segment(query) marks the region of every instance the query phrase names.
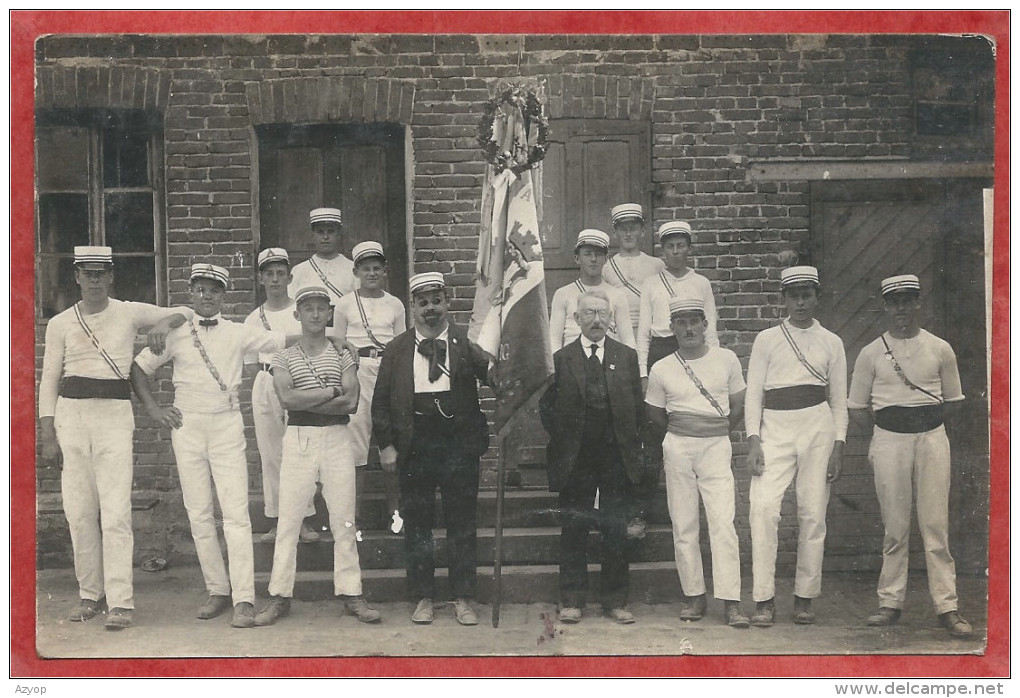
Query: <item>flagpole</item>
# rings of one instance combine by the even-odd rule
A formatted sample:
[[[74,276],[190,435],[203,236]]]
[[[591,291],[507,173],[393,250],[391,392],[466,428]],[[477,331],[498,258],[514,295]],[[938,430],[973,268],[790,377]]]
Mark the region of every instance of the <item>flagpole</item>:
[[[503,518],[504,482],[507,436],[504,434],[498,437],[496,508],[495,522],[494,577],[494,583],[492,613],[492,625],[494,629],[499,627],[501,600],[502,522]]]

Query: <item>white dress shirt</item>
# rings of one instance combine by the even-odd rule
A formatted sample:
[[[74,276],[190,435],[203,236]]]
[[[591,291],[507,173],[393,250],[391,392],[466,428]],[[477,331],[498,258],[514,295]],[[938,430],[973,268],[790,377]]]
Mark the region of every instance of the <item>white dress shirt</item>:
[[[452,388],[449,375],[450,357],[449,326],[435,339],[446,341],[447,350],[445,360],[446,371],[441,373],[439,378],[434,382],[429,381],[429,370],[430,364],[429,359],[420,353],[417,348],[419,343],[426,339],[416,328],[415,333],[415,348],[413,359],[414,389],[416,393],[428,393],[448,391]]]

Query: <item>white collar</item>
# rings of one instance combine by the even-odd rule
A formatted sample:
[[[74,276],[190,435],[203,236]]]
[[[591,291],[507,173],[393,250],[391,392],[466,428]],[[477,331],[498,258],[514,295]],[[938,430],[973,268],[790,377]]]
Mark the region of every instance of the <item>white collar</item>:
[[[449,332],[449,322],[446,328],[439,335],[434,338],[436,339],[447,340]],[[415,332],[416,344],[417,344],[427,339],[416,327]]]
[[[593,342],[582,334],[579,338],[582,348],[586,353],[590,352],[590,346],[594,343],[598,348],[598,350],[604,350],[605,344],[605,335],[601,340],[597,342]]]

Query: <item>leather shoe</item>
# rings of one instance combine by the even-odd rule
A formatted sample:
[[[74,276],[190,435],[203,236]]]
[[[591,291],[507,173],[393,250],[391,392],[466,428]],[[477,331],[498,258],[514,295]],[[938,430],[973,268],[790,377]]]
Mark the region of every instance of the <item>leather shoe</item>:
[[[299,534],[299,541],[302,543],[312,543],[320,540],[320,534],[312,529],[311,527],[304,523],[302,523]]]
[[[274,542],[276,538],[277,532],[277,527],[273,526],[269,531],[263,534],[260,538],[261,542],[267,543]]]
[[[725,601],[725,619],[728,626],[740,629],[747,629],[750,625],[749,619],[741,610],[738,601]]]
[[[612,608],[608,615],[613,621],[619,624],[632,624],[636,621],[634,615],[628,610],[624,608]]]
[[[811,599],[795,596],[794,601],[794,614],[793,619],[795,624],[808,625],[816,623],[816,618],[811,609]]]
[[[679,616],[681,620],[690,621],[697,621],[702,619],[707,607],[707,599],[705,594],[687,598],[684,606],[681,610]]]
[[[277,620],[288,615],[290,611],[291,599],[278,596],[272,596],[267,606],[257,613],[254,618],[254,625],[259,626],[266,626],[274,624]]]
[[[577,607],[565,606],[559,612],[559,620],[564,623],[575,624],[580,621],[582,614],[581,609]]]
[[[947,629],[952,637],[965,638],[972,636],[973,630],[971,624],[962,617],[956,610],[941,614],[940,613],[939,618],[941,625]]]
[[[757,603],[755,612],[750,619],[750,625],[756,627],[765,628],[772,627],[774,623],[774,604],[772,600]]]
[[[349,613],[357,617],[360,622],[367,623],[373,623],[381,620],[381,613],[369,605],[362,596],[343,596],[342,599],[344,610]]]
[[[890,626],[897,623],[901,614],[901,610],[889,607],[880,607],[876,613],[868,617],[867,622],[867,626],[878,627]]]
[[[231,605],[230,596],[211,594],[208,599],[199,609],[197,613],[197,618],[205,620],[211,619],[220,615],[228,609]]]
[[[626,537],[632,540],[643,539],[646,534],[646,523],[644,519],[640,517],[636,517],[628,523],[626,530]]]
[[[239,602],[234,607],[233,616],[231,626],[237,628],[250,628],[255,626],[255,614],[254,605],[249,602]]]
[[[94,617],[106,607],[105,600],[106,599],[102,598],[98,600],[86,599],[81,599],[76,607],[68,614],[67,619],[73,622],[82,622],[87,621]]]
[[[432,599],[428,598],[424,598],[419,601],[415,610],[412,614],[411,619],[414,623],[421,624],[429,624],[433,622],[434,614],[434,607]]]
[[[453,602],[454,611],[458,622],[462,625],[471,626],[478,624],[478,619],[476,614],[466,599],[462,598],[456,598]]]
[[[132,610],[120,607],[114,607],[109,610],[104,626],[108,630],[119,630],[128,628],[133,625]]]

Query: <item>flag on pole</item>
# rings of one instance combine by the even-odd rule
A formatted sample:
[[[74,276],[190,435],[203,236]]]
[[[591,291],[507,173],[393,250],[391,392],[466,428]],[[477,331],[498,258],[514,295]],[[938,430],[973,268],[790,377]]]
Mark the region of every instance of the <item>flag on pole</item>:
[[[529,168],[502,167],[490,161],[483,194],[482,221],[477,268],[478,279],[470,329],[470,337],[495,358],[493,388],[498,398],[493,421],[498,433],[510,417],[528,401],[553,372],[541,242],[539,228],[540,192],[536,190],[536,179],[540,180],[540,164],[533,162]],[[503,103],[493,116],[491,138],[498,152],[511,162],[526,160],[533,151],[537,133],[536,123],[527,121],[519,107]]]

